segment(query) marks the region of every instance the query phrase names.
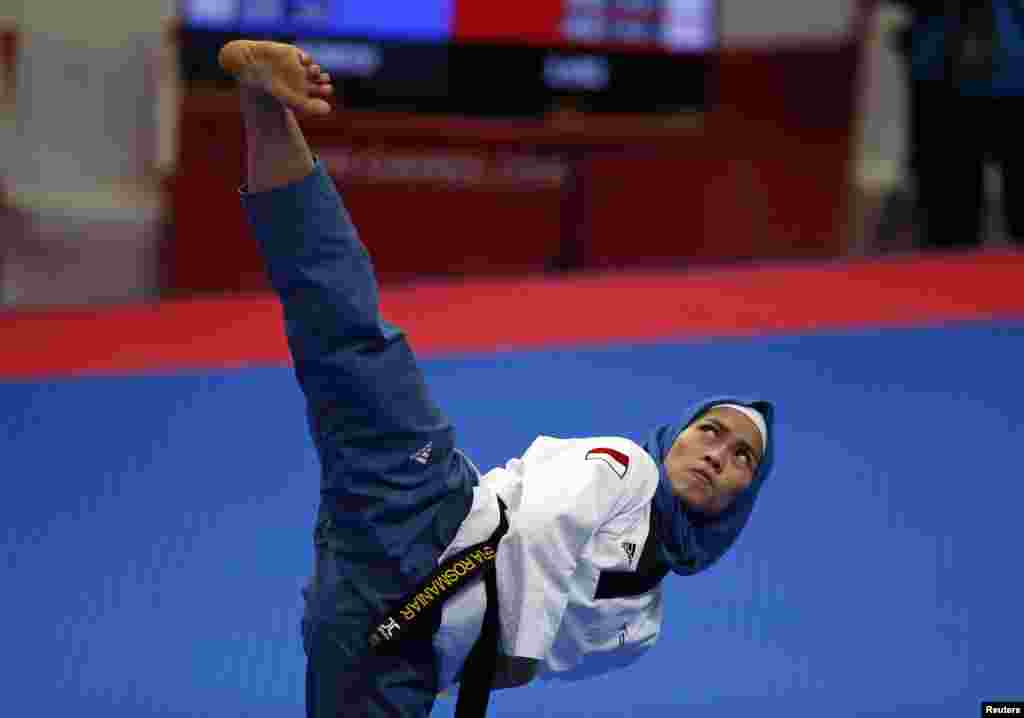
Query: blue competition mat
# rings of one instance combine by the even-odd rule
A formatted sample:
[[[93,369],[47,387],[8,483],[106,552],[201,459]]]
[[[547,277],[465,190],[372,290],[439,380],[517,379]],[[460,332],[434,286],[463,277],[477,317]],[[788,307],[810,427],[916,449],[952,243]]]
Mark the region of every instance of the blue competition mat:
[[[737,548],[705,575],[667,578],[666,626],[662,641],[634,667],[582,685],[542,682],[494,695],[492,716],[872,716],[962,716],[976,714],[983,699],[1023,699],[1021,514],[1024,496],[1024,325],[973,323],[946,327],[452,356],[423,362],[429,383],[458,428],[461,445],[483,470],[522,453],[537,434],[560,436],[619,434],[642,440],[653,425],[676,418],[686,405],[711,394],[758,394],[778,402],[778,468]],[[289,368],[190,374],[0,383],[4,578],[2,666],[5,716],[301,717],[304,663],[297,628],[302,606],[299,591],[311,564],[311,527],[317,499],[318,466],[307,436],[302,399]],[[440,700],[433,715],[450,716],[455,702]]]

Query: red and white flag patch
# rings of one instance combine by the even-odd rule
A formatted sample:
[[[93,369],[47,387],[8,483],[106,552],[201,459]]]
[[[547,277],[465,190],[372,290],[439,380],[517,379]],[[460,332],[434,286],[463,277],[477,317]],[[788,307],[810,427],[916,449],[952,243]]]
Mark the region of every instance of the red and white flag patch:
[[[587,460],[600,460],[607,464],[620,478],[624,478],[629,468],[629,457],[622,452],[609,448],[596,448],[587,452],[586,457]]]

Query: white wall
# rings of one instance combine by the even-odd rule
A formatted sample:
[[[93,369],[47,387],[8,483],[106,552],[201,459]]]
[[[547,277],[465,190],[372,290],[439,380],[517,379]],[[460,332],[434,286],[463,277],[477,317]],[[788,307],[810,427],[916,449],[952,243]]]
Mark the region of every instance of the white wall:
[[[45,304],[124,300],[150,296],[155,291],[157,250],[163,206],[159,169],[167,143],[161,140],[160,95],[168,67],[162,55],[165,21],[175,6],[171,0],[0,0],[0,17],[12,18],[20,34],[13,107],[6,108],[0,141],[1,169],[10,203],[22,210],[15,229],[0,225],[0,233],[9,236],[0,277],[0,303]],[[14,223],[13,214],[3,220]]]
[[[159,31],[161,19],[174,12],[175,0],[92,0],[88,2],[71,0],[0,0],[14,6],[16,10],[14,16],[22,28],[28,32],[42,31],[59,34],[69,41],[88,46],[107,46],[119,44],[125,36],[137,33]]]
[[[8,21],[13,22],[15,18],[19,17],[22,12],[22,7],[24,4],[24,0],[0,0],[0,25]]]
[[[157,161],[157,103],[163,21],[173,8],[173,0],[113,0],[85,2],[62,0],[1,0],[11,9],[20,34],[14,115],[15,142],[8,152],[5,170],[15,201],[30,207],[100,201],[99,195],[114,186],[132,185],[150,175]]]

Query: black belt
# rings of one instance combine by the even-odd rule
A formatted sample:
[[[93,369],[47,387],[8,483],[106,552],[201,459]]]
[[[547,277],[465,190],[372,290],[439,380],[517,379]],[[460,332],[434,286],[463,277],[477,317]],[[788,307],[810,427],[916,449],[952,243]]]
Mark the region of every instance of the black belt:
[[[428,639],[439,625],[442,604],[478,576],[483,576],[487,600],[481,633],[467,657],[462,670],[455,718],[475,718],[484,716],[496,673],[499,636],[498,603],[495,564],[498,543],[508,529],[507,508],[499,496],[499,525],[488,539],[463,549],[448,557],[411,592],[398,602],[370,632],[367,642],[371,650],[382,652],[397,649],[405,639],[415,636]]]

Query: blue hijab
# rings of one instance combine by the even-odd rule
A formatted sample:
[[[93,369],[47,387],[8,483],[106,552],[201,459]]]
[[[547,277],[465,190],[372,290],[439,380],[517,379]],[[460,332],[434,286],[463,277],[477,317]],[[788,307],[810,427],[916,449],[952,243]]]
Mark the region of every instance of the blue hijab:
[[[678,575],[692,575],[709,567],[723,555],[735,541],[748,520],[761,487],[772,470],[775,443],[774,406],[767,401],[747,401],[730,398],[720,398],[705,402],[688,414],[688,418],[681,423],[665,425],[656,429],[643,447],[655,460],[659,469],[659,484],[653,500],[654,524],[659,540],[660,562]],[[708,410],[723,403],[741,404],[759,410],[765,418],[768,431],[768,443],[751,486],[737,497],[734,504],[716,517],[705,517],[688,510],[673,492],[667,476],[664,460],[678,435]]]

